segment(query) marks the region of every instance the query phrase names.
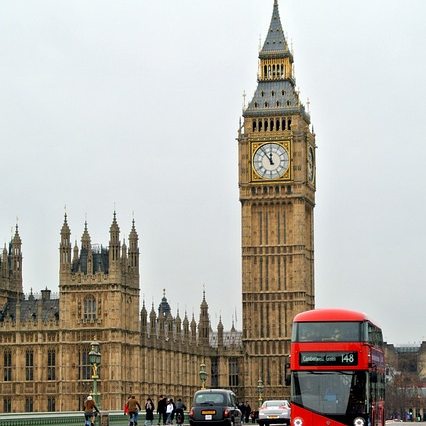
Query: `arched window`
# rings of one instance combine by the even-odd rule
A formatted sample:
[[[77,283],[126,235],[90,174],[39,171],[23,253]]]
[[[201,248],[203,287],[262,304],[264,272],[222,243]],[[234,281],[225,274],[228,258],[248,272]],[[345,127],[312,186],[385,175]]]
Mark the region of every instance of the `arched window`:
[[[94,297],[93,296],[89,296],[84,299],[84,320],[88,321],[92,321],[96,320],[96,301]]]

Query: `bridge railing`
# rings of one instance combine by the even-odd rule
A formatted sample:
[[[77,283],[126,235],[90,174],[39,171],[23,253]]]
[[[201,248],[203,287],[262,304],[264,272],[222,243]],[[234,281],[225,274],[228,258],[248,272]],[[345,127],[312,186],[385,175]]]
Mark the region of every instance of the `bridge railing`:
[[[61,426],[84,425],[84,417],[83,412],[45,412],[43,413],[0,413],[0,426]],[[101,411],[101,414],[96,419],[96,426],[128,426],[129,422],[128,416],[124,415],[122,411],[108,411],[110,412]],[[139,424],[143,425],[145,417],[145,412],[143,411],[139,413],[140,419]],[[158,417],[156,414],[152,423],[154,425],[158,425]]]

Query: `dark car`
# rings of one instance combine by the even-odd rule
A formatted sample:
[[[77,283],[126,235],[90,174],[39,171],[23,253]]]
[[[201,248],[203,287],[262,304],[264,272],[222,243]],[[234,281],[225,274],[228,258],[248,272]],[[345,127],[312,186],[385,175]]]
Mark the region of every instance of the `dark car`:
[[[242,414],[238,407],[236,396],[232,391],[224,389],[209,389],[197,391],[194,395],[192,406],[189,415],[189,422],[191,426],[205,426],[208,424],[230,426],[240,426]]]

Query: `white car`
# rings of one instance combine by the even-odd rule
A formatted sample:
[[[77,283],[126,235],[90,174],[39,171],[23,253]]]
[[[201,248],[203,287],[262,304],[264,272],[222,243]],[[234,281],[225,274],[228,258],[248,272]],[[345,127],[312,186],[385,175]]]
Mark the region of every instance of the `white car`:
[[[291,411],[289,402],[286,400],[268,400],[263,403],[259,410],[258,424],[261,426],[266,426],[272,424],[283,424],[290,425],[290,413]]]

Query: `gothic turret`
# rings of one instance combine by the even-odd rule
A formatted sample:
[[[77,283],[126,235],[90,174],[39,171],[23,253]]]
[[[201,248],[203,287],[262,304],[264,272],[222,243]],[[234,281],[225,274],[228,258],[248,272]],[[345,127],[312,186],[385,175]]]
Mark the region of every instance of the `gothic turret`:
[[[155,338],[156,336],[156,326],[157,318],[156,313],[154,307],[154,303],[152,303],[152,308],[150,312],[150,335],[151,339]]]
[[[209,343],[209,338],[210,324],[208,310],[208,305],[205,298],[205,291],[203,291],[203,298],[202,302],[200,306],[200,315],[198,327],[198,336],[199,344],[207,346]]]
[[[186,310],[183,322],[183,337],[185,342],[188,342],[189,340],[190,333],[189,328],[189,322]]]
[[[143,304],[140,315],[141,321],[141,332],[142,338],[145,338],[147,334],[147,328],[148,320],[147,322],[148,317],[147,308],[146,310],[145,304],[145,300],[143,300]]]
[[[64,222],[60,232],[61,238],[59,250],[60,252],[60,273],[69,273],[71,269],[71,245],[70,238],[71,234],[70,229],[67,222],[67,215],[65,212],[64,218]]]
[[[5,242],[2,255],[1,266],[1,274],[2,278],[8,278],[9,269],[8,262],[8,254],[6,244]]]
[[[11,254],[12,273],[11,280],[11,291],[19,297],[23,294],[22,275],[22,249],[21,251],[22,243],[18,230],[18,226],[16,223],[15,234],[11,243]]]
[[[218,338],[218,347],[221,348],[223,347],[224,341],[224,327],[220,316],[219,321],[219,323],[217,328]]]
[[[132,274],[135,281],[139,281],[139,254],[138,239],[138,235],[136,231],[134,218],[132,222],[132,227],[131,231],[129,235],[129,248],[128,252],[129,256],[128,255],[129,270]]]
[[[89,234],[88,229],[87,221],[85,221],[84,227],[84,231],[82,235],[81,242],[81,249],[84,250],[88,250],[91,245],[91,239]]]
[[[116,220],[116,213],[114,210],[113,217],[113,221],[110,227],[109,255],[109,269],[110,273],[117,273],[120,269],[120,230]]]
[[[192,343],[196,343],[197,339],[197,332],[196,334],[197,327],[194,315],[193,313],[191,323],[190,322],[191,335],[191,339]]]

